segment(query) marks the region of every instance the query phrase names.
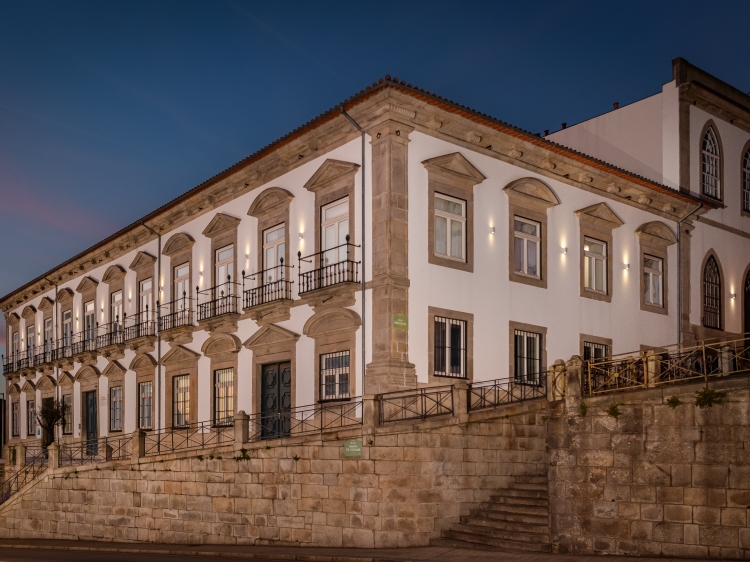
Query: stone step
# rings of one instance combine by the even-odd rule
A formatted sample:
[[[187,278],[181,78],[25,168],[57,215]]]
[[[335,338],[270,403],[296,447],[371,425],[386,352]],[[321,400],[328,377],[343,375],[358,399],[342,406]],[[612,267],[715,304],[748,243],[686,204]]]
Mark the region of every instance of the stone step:
[[[474,509],[470,511],[470,517],[489,519],[500,521],[507,521],[537,525],[547,525],[549,521],[549,517],[546,512],[535,514],[518,513],[511,511],[496,511],[481,509]]]
[[[510,489],[538,490],[541,491],[548,491],[548,483],[520,483],[516,482],[516,483],[511,484]]]
[[[503,530],[495,527],[480,525],[475,525],[459,523],[450,528],[454,531],[468,533],[499,539],[516,541],[520,542],[541,543],[550,544],[549,534],[543,533],[524,532]]]
[[[511,505],[530,506],[538,506],[548,508],[548,498],[542,498],[516,497],[514,496],[491,496],[491,502]]]
[[[478,545],[501,548],[511,550],[518,550],[538,552],[551,552],[551,545],[548,543],[517,541],[485,536],[476,534],[469,532],[448,530],[443,532],[443,538],[446,539]]]
[[[490,527],[506,531],[513,532],[532,533],[549,535],[549,529],[547,524],[519,522],[491,518],[477,517],[473,516],[462,516],[460,522],[465,525],[482,526]]]
[[[494,503],[485,503],[480,505],[481,510],[504,513],[522,514],[529,515],[548,516],[549,511],[547,506],[525,505],[515,505],[498,503],[492,502]]]
[[[548,489],[540,490],[519,489],[511,488],[499,490],[499,496],[504,497],[513,497],[536,498],[548,498]]]
[[[515,482],[520,483],[542,483],[546,485],[548,482],[547,476],[515,476],[514,478]]]

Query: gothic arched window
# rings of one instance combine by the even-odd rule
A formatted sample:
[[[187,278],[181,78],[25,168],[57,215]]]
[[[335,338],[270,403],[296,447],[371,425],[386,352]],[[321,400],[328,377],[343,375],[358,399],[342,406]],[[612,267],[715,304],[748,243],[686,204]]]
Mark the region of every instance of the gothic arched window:
[[[702,193],[705,195],[715,199],[721,199],[720,170],[720,159],[721,157],[718,139],[714,131],[713,127],[709,127],[704,134],[702,142]]]
[[[704,293],[703,312],[703,323],[705,327],[721,329],[722,325],[721,310],[721,278],[718,265],[714,256],[710,256],[706,263],[703,276]]]

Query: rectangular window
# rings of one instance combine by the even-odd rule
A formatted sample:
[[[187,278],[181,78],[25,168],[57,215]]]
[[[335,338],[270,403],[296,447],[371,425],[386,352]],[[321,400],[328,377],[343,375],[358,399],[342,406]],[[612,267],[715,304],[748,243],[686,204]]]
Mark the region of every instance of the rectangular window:
[[[36,423],[37,419],[36,416],[35,401],[27,401],[27,436],[34,436],[36,432]]]
[[[34,325],[32,325],[27,327],[27,335],[26,344],[27,350],[33,351],[35,344],[35,329]]]
[[[466,321],[435,316],[434,325],[434,376],[457,378],[467,378],[466,355],[467,325]]]
[[[72,310],[68,310],[63,312],[63,347],[68,348],[72,345]]]
[[[119,333],[122,327],[124,318],[123,315],[123,308],[122,291],[115,291],[111,296],[110,322],[112,323],[113,333]]]
[[[139,414],[139,429],[149,430],[152,429],[152,415],[153,393],[153,383],[149,381],[147,382],[143,382],[138,384],[139,398],[139,406],[138,410]]]
[[[321,250],[325,252],[323,256],[321,265],[325,265],[343,262],[347,260],[347,246],[339,247],[346,244],[346,238],[349,232],[349,199],[346,197],[321,208]]]
[[[189,425],[189,414],[190,386],[189,375],[180,375],[173,378],[173,427],[185,427]]]
[[[649,255],[644,255],[643,273],[644,279],[644,303],[656,306],[663,306],[663,260]]]
[[[52,319],[47,318],[44,322],[44,348],[46,353],[50,353],[52,349],[53,331]]]
[[[283,268],[279,268],[285,255],[285,225],[281,224],[263,232],[263,268],[264,272],[262,282],[264,284],[272,283],[283,278]]]
[[[20,402],[12,402],[12,418],[11,422],[12,428],[12,436],[19,436],[20,431],[19,424],[19,414]]]
[[[441,256],[463,261],[465,260],[466,201],[449,197],[441,194],[435,194],[435,223],[434,228],[435,254]]]
[[[586,237],[584,240],[584,285],[585,289],[607,294],[607,243]]]
[[[63,428],[63,434],[72,434],[73,430],[73,398],[72,394],[68,394],[62,396],[64,409]]]
[[[516,216],[514,219],[514,272],[539,278],[540,276],[539,258],[540,246],[541,224]]]
[[[174,291],[173,300],[175,304],[173,312],[181,311],[187,309],[189,305],[187,300],[190,294],[189,279],[189,272],[190,274],[189,264],[185,263],[174,268]]]
[[[13,351],[14,359],[18,360],[18,355],[20,351],[20,335],[17,331],[13,333]]]
[[[583,359],[586,361],[593,359],[601,359],[609,356],[610,354],[608,345],[584,341],[584,355]]]
[[[140,321],[143,322],[147,321],[148,317],[148,311],[153,311],[152,299],[153,287],[152,279],[150,278],[140,282],[139,289],[139,311],[142,315]]]
[[[542,361],[542,335],[537,333],[529,332],[521,330],[514,330],[514,360],[515,368],[514,377],[517,382],[523,382],[537,384],[539,383],[543,374]]]
[[[121,385],[110,389],[110,431],[122,431],[123,427],[123,389]]]
[[[216,251],[215,256],[215,271],[216,275],[215,282],[215,286],[219,286],[229,282],[233,273],[234,253],[234,248],[232,244]],[[227,289],[227,294],[231,294],[231,290]],[[231,284],[227,287],[231,288]]]
[[[350,352],[348,351],[320,354],[320,401],[349,399],[350,395]]]
[[[227,368],[214,371],[214,425],[231,425],[233,422],[233,403],[234,371],[232,368]]]
[[[95,306],[94,301],[90,301],[84,304],[84,317],[85,339],[86,342],[93,342],[96,337]]]

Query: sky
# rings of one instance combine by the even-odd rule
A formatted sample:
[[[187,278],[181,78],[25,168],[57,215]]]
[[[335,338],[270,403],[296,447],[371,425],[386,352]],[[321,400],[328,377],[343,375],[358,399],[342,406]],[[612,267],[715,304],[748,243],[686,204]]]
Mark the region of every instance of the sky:
[[[750,2],[725,0],[710,3],[687,0],[616,2],[577,0],[509,2],[376,1],[254,2],[241,0],[64,2],[0,0],[0,296],[8,293],[252,153],[388,74],[535,133],[560,128],[561,122],[574,123],[658,92],[671,78],[671,59],[680,56],[746,92],[750,91],[747,32]],[[0,320],[0,352],[5,353],[5,323]]]

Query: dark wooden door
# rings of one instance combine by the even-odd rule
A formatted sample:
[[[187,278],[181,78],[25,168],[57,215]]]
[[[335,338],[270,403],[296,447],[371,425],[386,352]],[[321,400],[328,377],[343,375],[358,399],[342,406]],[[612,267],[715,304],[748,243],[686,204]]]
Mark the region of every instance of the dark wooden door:
[[[263,365],[262,369],[261,392],[261,413],[262,417],[261,438],[265,439],[276,438],[290,435],[291,430],[290,423],[291,397],[292,379],[290,362]]]
[[[97,454],[97,446],[96,441],[98,437],[97,410],[97,400],[96,391],[84,392],[85,416],[86,427],[85,430],[85,438],[87,442],[87,454],[91,456]]]

